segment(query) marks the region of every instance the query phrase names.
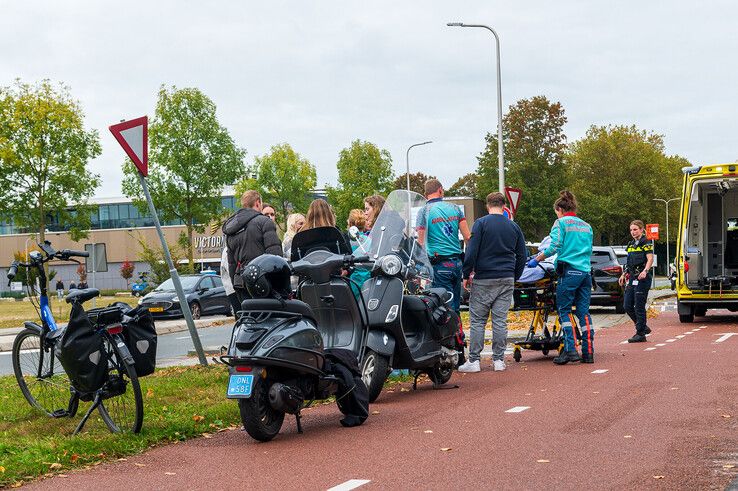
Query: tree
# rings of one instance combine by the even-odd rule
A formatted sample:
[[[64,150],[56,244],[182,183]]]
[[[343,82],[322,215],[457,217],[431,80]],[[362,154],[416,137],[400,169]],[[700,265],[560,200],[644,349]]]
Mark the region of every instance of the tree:
[[[79,102],[72,99],[68,88],[62,85],[54,86],[47,79],[35,85],[18,82],[12,87],[0,87],[0,216],[12,219],[16,226],[36,230],[40,241],[44,241],[48,223],[54,215],[63,227],[69,227],[72,239],[77,240],[85,236],[85,232],[90,226],[90,210],[86,203],[100,183],[99,176],[87,170],[88,162],[102,153],[97,130],[84,130],[83,113]]]
[[[351,143],[350,147],[341,150],[337,164],[338,176],[338,185],[334,187],[327,186],[328,201],[334,206],[338,224],[345,224],[346,220],[351,209],[356,208],[363,208],[363,198],[375,194],[386,195],[392,190],[394,177],[392,169],[392,160],[388,151],[384,149],[380,150],[375,144],[357,139]]]
[[[84,264],[79,264],[76,270],[80,282],[86,282],[87,276],[87,272],[86,268]]]
[[[162,87],[159,92],[155,115],[149,128],[149,140],[150,144],[148,185],[153,200],[162,221],[181,220],[185,225],[187,231],[189,270],[194,270],[193,231],[202,232],[208,223],[219,216],[223,209],[221,194],[224,186],[234,184],[245,172],[244,157],[246,151],[237,147],[227,130],[216,119],[216,105],[197,88],[178,89]],[[134,202],[143,214],[147,209],[133,164],[127,158],[124,169],[123,193],[134,198]]]
[[[452,197],[460,197],[464,196],[482,199],[486,196],[479,196],[477,186],[478,177],[476,173],[469,173],[460,178],[449,188],[445,191],[445,195]]]
[[[410,190],[417,193],[424,195],[424,185],[427,180],[432,179],[437,179],[437,176],[427,175],[421,172],[410,174]],[[407,189],[407,173],[403,173],[394,180],[393,189]]]
[[[149,278],[150,282],[156,285],[160,284],[170,278],[170,270],[165,258],[164,250],[160,247],[151,247],[140,234],[137,239],[142,252],[139,256],[140,261],[149,264],[150,270]],[[178,244],[167,244],[169,249],[172,260],[178,272],[184,272],[186,266],[179,262],[186,253]]]
[[[126,281],[126,288],[128,288],[130,279],[132,278],[134,270],[134,264],[127,260],[125,260],[121,265],[120,270],[120,274],[122,278]]]
[[[515,218],[528,238],[540,239],[547,235],[555,218],[552,209],[552,204],[566,184],[565,154],[566,148],[566,137],[562,129],[567,120],[561,103],[551,103],[545,96],[537,96],[530,99],[522,99],[511,106],[503,119],[503,137],[506,170],[505,181],[507,186],[521,188],[523,193]],[[479,157],[478,184],[480,196],[485,196],[490,192],[498,190],[498,152],[497,135],[488,133],[486,137],[487,146]]]
[[[628,225],[634,219],[641,219],[646,223],[663,221],[664,205],[654,202],[653,198],[669,198],[681,195],[682,174],[680,169],[691,164],[680,156],[666,156],[662,135],[640,130],[634,126],[591,126],[583,138],[572,144],[567,158],[571,191],[577,196],[582,217],[592,225],[599,240],[605,243],[623,244],[629,240]],[[671,208],[674,214],[670,218],[676,220],[679,210],[677,205]]]
[[[315,167],[306,159],[293,150],[288,143],[271,146],[271,152],[255,159],[255,165],[256,179],[248,178],[241,181],[236,187],[236,194],[240,195],[245,191],[251,189],[259,191],[264,201],[274,206],[277,213],[277,218],[284,226],[285,231],[287,214],[295,210],[305,213],[311,201],[310,192],[317,186],[317,175]]]

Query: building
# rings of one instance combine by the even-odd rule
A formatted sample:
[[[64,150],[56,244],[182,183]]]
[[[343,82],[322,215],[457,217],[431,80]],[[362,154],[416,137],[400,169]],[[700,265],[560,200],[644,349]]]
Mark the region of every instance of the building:
[[[87,238],[76,242],[72,241],[67,230],[52,218],[47,227],[46,238],[55,249],[69,249],[95,251],[95,268],[91,257],[86,261],[89,285],[104,290],[127,290],[126,281],[120,275],[120,267],[126,261],[132,262],[135,266],[132,282],[141,273],[150,269],[147,263],[140,261],[141,249],[139,239],[158,249],[160,245],[152,217],[140,213],[128,198],[99,198],[89,202],[94,208],[91,217],[92,226]],[[5,279],[14,253],[19,251],[25,252],[36,243],[36,234],[32,231],[19,229],[10,223],[0,221],[0,279]],[[224,241],[220,228],[206,227],[204,233],[195,233],[193,238],[195,253],[194,261],[197,269],[219,268]],[[78,284],[77,263],[55,261],[50,264],[50,269],[57,271],[55,279],[61,279],[67,288],[72,281]],[[470,228],[476,218],[486,213],[483,202],[470,198],[444,198],[463,206]],[[170,243],[175,243],[182,232],[186,234],[186,227],[179,221],[161,223],[166,239]],[[240,205],[232,189],[227,189],[222,196],[222,203],[225,209],[236,210]],[[0,293],[10,289],[6,281],[0,281]],[[319,190],[315,190],[313,196],[325,198]]]

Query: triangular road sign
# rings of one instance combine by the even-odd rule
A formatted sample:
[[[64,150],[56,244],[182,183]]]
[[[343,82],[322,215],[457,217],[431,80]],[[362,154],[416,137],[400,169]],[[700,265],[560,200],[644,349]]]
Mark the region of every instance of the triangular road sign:
[[[148,118],[145,116],[117,124],[109,126],[110,131],[132,161],[143,177],[148,176]]]
[[[515,215],[522,195],[522,190],[517,188],[505,187],[505,193],[511,209],[513,215]]]

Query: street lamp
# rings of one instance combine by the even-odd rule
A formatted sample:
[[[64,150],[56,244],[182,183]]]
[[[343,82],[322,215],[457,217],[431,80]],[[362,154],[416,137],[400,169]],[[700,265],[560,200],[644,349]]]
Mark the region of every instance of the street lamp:
[[[414,148],[415,147],[433,143],[432,141],[425,141],[425,142],[413,144],[408,147],[406,154],[406,169],[407,187],[407,191],[410,192],[410,174],[409,159],[409,155],[410,149]]]
[[[666,211],[666,248],[667,246],[666,253],[666,270],[667,278],[669,275],[669,264],[670,266],[669,257],[669,203],[672,201],[681,200],[681,197],[677,197],[668,200],[656,198],[653,198],[653,200],[665,203]]]
[[[505,183],[504,182],[504,154],[503,143],[502,120],[502,105],[501,82],[500,53],[500,44],[499,37],[495,30],[486,25],[476,24],[466,24],[459,22],[451,22],[446,25],[452,27],[463,27],[482,28],[486,29],[492,33],[494,37],[496,46],[497,89],[498,109],[498,164],[499,186],[499,192],[504,194]]]

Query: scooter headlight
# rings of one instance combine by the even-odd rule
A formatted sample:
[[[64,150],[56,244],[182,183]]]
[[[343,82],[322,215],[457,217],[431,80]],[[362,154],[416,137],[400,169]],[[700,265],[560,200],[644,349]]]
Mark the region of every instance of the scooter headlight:
[[[401,272],[402,267],[402,263],[399,257],[395,255],[391,254],[383,257],[380,261],[380,267],[384,274],[391,276],[394,276]]]

